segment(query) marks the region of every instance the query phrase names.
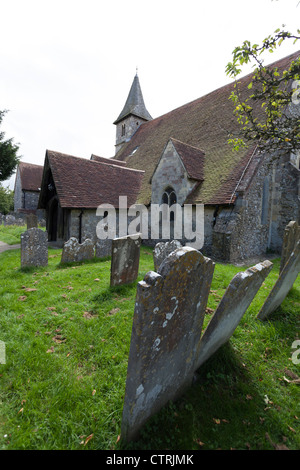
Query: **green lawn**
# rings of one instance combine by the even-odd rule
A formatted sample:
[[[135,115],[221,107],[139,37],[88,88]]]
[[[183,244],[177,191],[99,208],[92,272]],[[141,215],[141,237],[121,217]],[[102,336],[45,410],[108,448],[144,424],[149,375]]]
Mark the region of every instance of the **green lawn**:
[[[1,224],[0,227],[0,241],[2,241],[10,245],[19,244],[20,242],[20,235],[24,232],[26,231],[26,225],[22,226],[12,225],[5,226]]]
[[[6,364],[0,364],[0,449],[122,449],[122,444],[119,438],[136,289],[136,284],[114,288],[109,287],[110,259],[60,266],[61,250],[49,249],[49,267],[20,270],[20,249],[0,253],[0,339],[6,345]],[[256,321],[256,314],[278,276],[279,260],[275,260],[273,269],[229,342],[201,367],[195,384],[177,401],[166,406],[143,428],[139,440],[128,445],[127,449],[209,450],[214,449],[272,449],[276,446],[285,446],[290,449],[299,449],[299,385],[289,382],[299,375],[299,365],[292,362],[292,344],[297,338],[300,304],[300,281],[299,276],[288,297],[274,315],[266,322]],[[205,323],[206,324],[233,276],[245,268],[216,264]],[[141,247],[139,281],[153,268],[152,249]]]

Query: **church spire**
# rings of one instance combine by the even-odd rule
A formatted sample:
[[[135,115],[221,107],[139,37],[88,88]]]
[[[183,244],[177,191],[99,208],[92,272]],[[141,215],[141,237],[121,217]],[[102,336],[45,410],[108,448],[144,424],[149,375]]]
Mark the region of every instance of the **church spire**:
[[[152,119],[152,118],[145,105],[136,68],[136,73],[128,95],[127,99],[123,108],[117,119],[113,122],[117,126],[116,137],[116,154],[125,142],[129,141],[140,125]]]
[[[116,124],[126,117],[132,114],[143,119],[147,121],[153,119],[146,108],[143,97],[139,80],[138,75],[136,69],[136,74],[133,81],[130,91],[123,109],[118,117],[114,123]]]

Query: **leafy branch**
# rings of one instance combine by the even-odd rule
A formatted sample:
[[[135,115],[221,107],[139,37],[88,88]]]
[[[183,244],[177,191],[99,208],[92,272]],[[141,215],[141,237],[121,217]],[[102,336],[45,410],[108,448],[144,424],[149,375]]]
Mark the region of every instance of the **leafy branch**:
[[[274,34],[265,38],[261,45],[255,44],[245,41],[241,47],[236,47],[233,52],[233,60],[226,65],[226,73],[236,80],[234,91],[230,94],[230,98],[234,104],[234,111],[239,127],[239,132],[235,135],[231,134],[229,140],[235,150],[245,147],[251,142],[257,141],[260,149],[270,151],[298,152],[300,148],[300,98],[300,62],[300,55],[296,60],[292,60],[284,71],[277,67],[268,67],[263,64],[262,54],[268,51],[272,54],[285,40],[291,40],[295,42],[300,39],[300,30],[297,30],[297,36],[287,31],[277,29]],[[242,71],[243,66],[254,61],[254,71],[250,80],[245,87],[245,81],[237,81],[237,77]]]

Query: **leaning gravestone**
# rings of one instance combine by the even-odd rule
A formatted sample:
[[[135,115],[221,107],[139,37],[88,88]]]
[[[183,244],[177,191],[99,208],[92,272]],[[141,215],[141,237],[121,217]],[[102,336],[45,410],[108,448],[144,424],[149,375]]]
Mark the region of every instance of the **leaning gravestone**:
[[[88,260],[94,258],[95,253],[94,252],[94,244],[92,240],[86,239],[81,245],[75,237],[71,237],[68,241],[64,243],[61,260],[61,263],[82,262],[80,261]]]
[[[32,228],[21,234],[21,267],[34,266],[46,266],[48,263],[48,236],[47,232],[37,228]]]
[[[112,240],[111,261],[111,270],[110,285],[115,286],[132,283],[137,279],[138,275],[140,251],[141,239],[141,234],[132,235],[118,238]]]
[[[172,241],[164,242],[160,242],[156,244],[154,249],[153,252],[154,270],[156,271],[160,268],[159,267],[166,257],[172,252],[177,249],[182,247],[181,243],[177,240],[170,240]]]
[[[111,256],[112,244],[112,240],[110,239],[98,239],[96,243],[96,252],[95,256],[98,258],[103,258],[109,256]]]
[[[277,280],[270,293],[257,316],[260,320],[264,320],[279,307],[285,298],[288,294],[294,283],[300,271],[300,239],[296,245],[288,260],[282,270]]]
[[[27,228],[28,231],[31,228],[38,228],[38,219],[36,215],[31,213],[26,216]]]
[[[283,239],[283,243],[281,255],[280,274],[283,269],[295,247],[300,238],[300,227],[296,221],[292,221],[286,226]]]
[[[239,323],[242,317],[248,308],[260,287],[272,268],[273,264],[267,260],[248,269],[244,272],[237,273],[230,283],[215,312],[204,332],[200,341],[197,353],[197,368],[199,367],[231,337]]]
[[[205,258],[200,252],[190,247],[184,247],[171,253],[160,266],[158,273],[151,271],[147,273],[143,281],[138,283],[131,339],[122,422],[121,435],[123,440],[128,441],[136,437],[139,430],[149,417],[155,413],[169,401],[179,396],[185,388],[191,385],[195,368],[195,354],[199,341],[215,264],[209,258]]]

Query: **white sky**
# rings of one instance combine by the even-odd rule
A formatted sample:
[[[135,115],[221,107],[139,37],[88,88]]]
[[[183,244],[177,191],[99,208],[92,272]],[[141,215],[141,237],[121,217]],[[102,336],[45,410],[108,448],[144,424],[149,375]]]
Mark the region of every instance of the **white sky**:
[[[78,0],[0,0],[1,28],[0,69],[0,110],[9,109],[0,128],[6,132],[5,138],[13,137],[15,142],[20,144],[20,154],[25,162],[43,164],[46,148],[89,159],[92,153],[106,157],[114,156],[115,130],[113,123],[123,108],[137,68],[146,107],[154,118],[197,98],[229,82],[224,70],[233,49],[247,39],[257,44],[283,24],[294,34],[300,26],[300,2],[296,0]],[[291,40],[288,45],[282,45],[276,53],[268,55],[267,64],[300,49],[300,42],[293,45]],[[9,183],[13,188],[14,176]]]

